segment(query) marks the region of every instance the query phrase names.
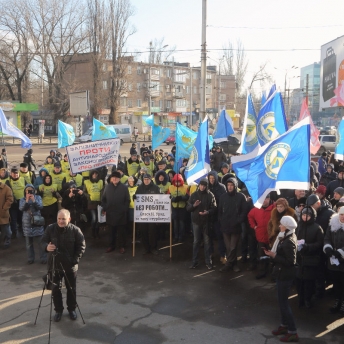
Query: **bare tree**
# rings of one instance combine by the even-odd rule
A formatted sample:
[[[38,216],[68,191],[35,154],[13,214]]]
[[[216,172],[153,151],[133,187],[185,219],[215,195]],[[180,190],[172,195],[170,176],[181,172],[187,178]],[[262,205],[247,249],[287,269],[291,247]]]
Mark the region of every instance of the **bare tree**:
[[[267,72],[267,66],[268,62],[267,61],[265,62],[259,66],[259,68],[253,75],[250,84],[249,88],[252,88],[253,83],[255,82],[259,82],[262,87],[268,82],[270,85],[273,79],[271,74]]]
[[[172,56],[176,49],[176,46],[170,46],[164,43],[164,37],[163,37],[159,39],[155,38],[155,39],[151,41],[152,43],[150,47],[150,53],[149,58],[151,63],[154,64],[161,64],[165,61],[169,61],[167,60]]]
[[[130,3],[130,0],[109,0],[110,8],[109,20],[110,22],[110,27],[111,65],[112,67],[110,93],[109,97],[110,103],[110,123],[118,123],[118,115],[117,110],[120,104],[120,97],[127,91],[126,72],[128,64],[131,60],[131,58],[126,58],[124,49],[128,38],[137,31],[134,27],[129,28],[130,24],[129,19],[134,13],[134,9]]]
[[[31,18],[27,16],[23,7],[23,3],[20,1],[1,1],[0,30],[0,46],[1,50],[0,65],[0,72],[8,91],[9,97],[13,100],[17,100],[21,102],[25,101],[27,94],[29,79],[29,69],[32,59],[34,58],[35,52],[31,45],[31,37],[28,29]]]
[[[227,46],[223,46],[224,63],[224,69],[225,73],[231,75],[235,75],[236,79],[236,86],[237,94],[240,95],[243,89],[244,84],[247,71],[248,63],[245,50],[243,45],[240,39],[238,39],[236,49],[230,41],[228,41]]]

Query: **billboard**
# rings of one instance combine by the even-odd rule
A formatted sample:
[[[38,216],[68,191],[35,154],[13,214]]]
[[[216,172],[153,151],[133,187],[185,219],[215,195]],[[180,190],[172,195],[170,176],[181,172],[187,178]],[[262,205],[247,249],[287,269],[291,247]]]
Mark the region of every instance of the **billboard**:
[[[340,106],[344,106],[344,35],[334,40],[321,46],[321,60],[320,83],[320,102],[319,104],[320,110],[324,108],[331,108]]]

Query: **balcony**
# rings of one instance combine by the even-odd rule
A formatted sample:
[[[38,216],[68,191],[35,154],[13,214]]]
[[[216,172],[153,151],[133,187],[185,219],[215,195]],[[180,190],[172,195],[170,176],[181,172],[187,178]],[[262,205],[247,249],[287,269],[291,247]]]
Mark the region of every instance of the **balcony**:
[[[173,93],[173,94],[175,98],[180,99],[185,98],[185,97],[184,93],[180,91],[177,91]]]
[[[159,97],[160,95],[160,91],[152,90],[150,92],[150,96],[153,98]]]

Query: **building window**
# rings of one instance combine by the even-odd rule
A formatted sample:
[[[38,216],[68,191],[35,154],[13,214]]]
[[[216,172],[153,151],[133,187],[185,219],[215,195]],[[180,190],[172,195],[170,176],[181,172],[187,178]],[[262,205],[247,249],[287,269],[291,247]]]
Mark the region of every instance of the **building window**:
[[[102,68],[102,69],[105,73],[107,70],[107,64],[105,63],[103,63]]]
[[[141,89],[141,84],[139,83],[137,83],[137,91],[140,91]]]
[[[176,102],[176,106],[179,107],[186,107],[186,101],[183,99],[177,99]]]
[[[154,100],[151,100],[151,107],[155,107],[155,103]]]
[[[108,89],[108,85],[107,80],[104,80],[103,83],[103,89],[106,90]]]
[[[196,94],[197,94],[197,86],[194,86],[193,89],[193,93]]]
[[[120,106],[124,107],[127,106],[127,98],[123,97],[121,97],[120,100]]]
[[[167,71],[166,76],[170,78],[172,75],[172,70],[171,69],[167,69]]]
[[[151,90],[154,91],[160,91],[160,84],[159,82],[151,81]]]
[[[186,86],[186,93],[189,94],[190,94],[190,86]]]
[[[210,86],[206,86],[206,94],[209,95],[212,93],[212,87]]]
[[[137,99],[137,107],[141,107],[141,99]]]
[[[160,111],[163,107],[163,100],[159,100],[159,103]]]
[[[220,87],[221,89],[226,88],[226,82],[221,81],[220,83]]]
[[[128,101],[128,108],[132,108],[133,106],[133,102],[130,98]]]
[[[226,99],[226,94],[220,94],[220,101],[225,101]]]
[[[128,86],[128,91],[132,91],[132,83],[129,83]]]
[[[169,109],[173,108],[172,107],[172,101],[171,100],[167,100],[166,103],[166,107]]]
[[[151,68],[151,75],[159,75],[160,72],[159,69],[153,68]]]
[[[141,75],[141,66],[137,66],[137,75]]]
[[[194,73],[193,71],[193,79],[196,79],[194,80],[198,79],[199,73],[195,71]]]
[[[175,71],[174,77],[174,81],[179,82],[185,82],[186,77],[186,73],[185,70],[181,70],[177,69]]]
[[[128,65],[128,74],[132,74],[132,69],[131,65]]]

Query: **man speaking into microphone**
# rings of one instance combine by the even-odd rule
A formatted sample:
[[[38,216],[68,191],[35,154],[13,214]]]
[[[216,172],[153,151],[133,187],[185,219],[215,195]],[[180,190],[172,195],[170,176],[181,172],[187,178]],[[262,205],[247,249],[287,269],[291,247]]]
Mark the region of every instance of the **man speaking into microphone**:
[[[48,266],[49,274],[52,278],[53,287],[52,288],[52,294],[55,312],[54,321],[58,323],[61,319],[64,308],[62,298],[62,279],[65,279],[65,283],[67,288],[67,308],[71,319],[76,321],[77,315],[75,311],[77,305],[76,300],[76,280],[78,267],[78,263],[85,251],[86,246],[84,236],[78,227],[70,223],[71,219],[69,210],[63,209],[57,213],[57,223],[52,224],[47,227],[41,241],[42,248],[49,253],[48,260]]]

